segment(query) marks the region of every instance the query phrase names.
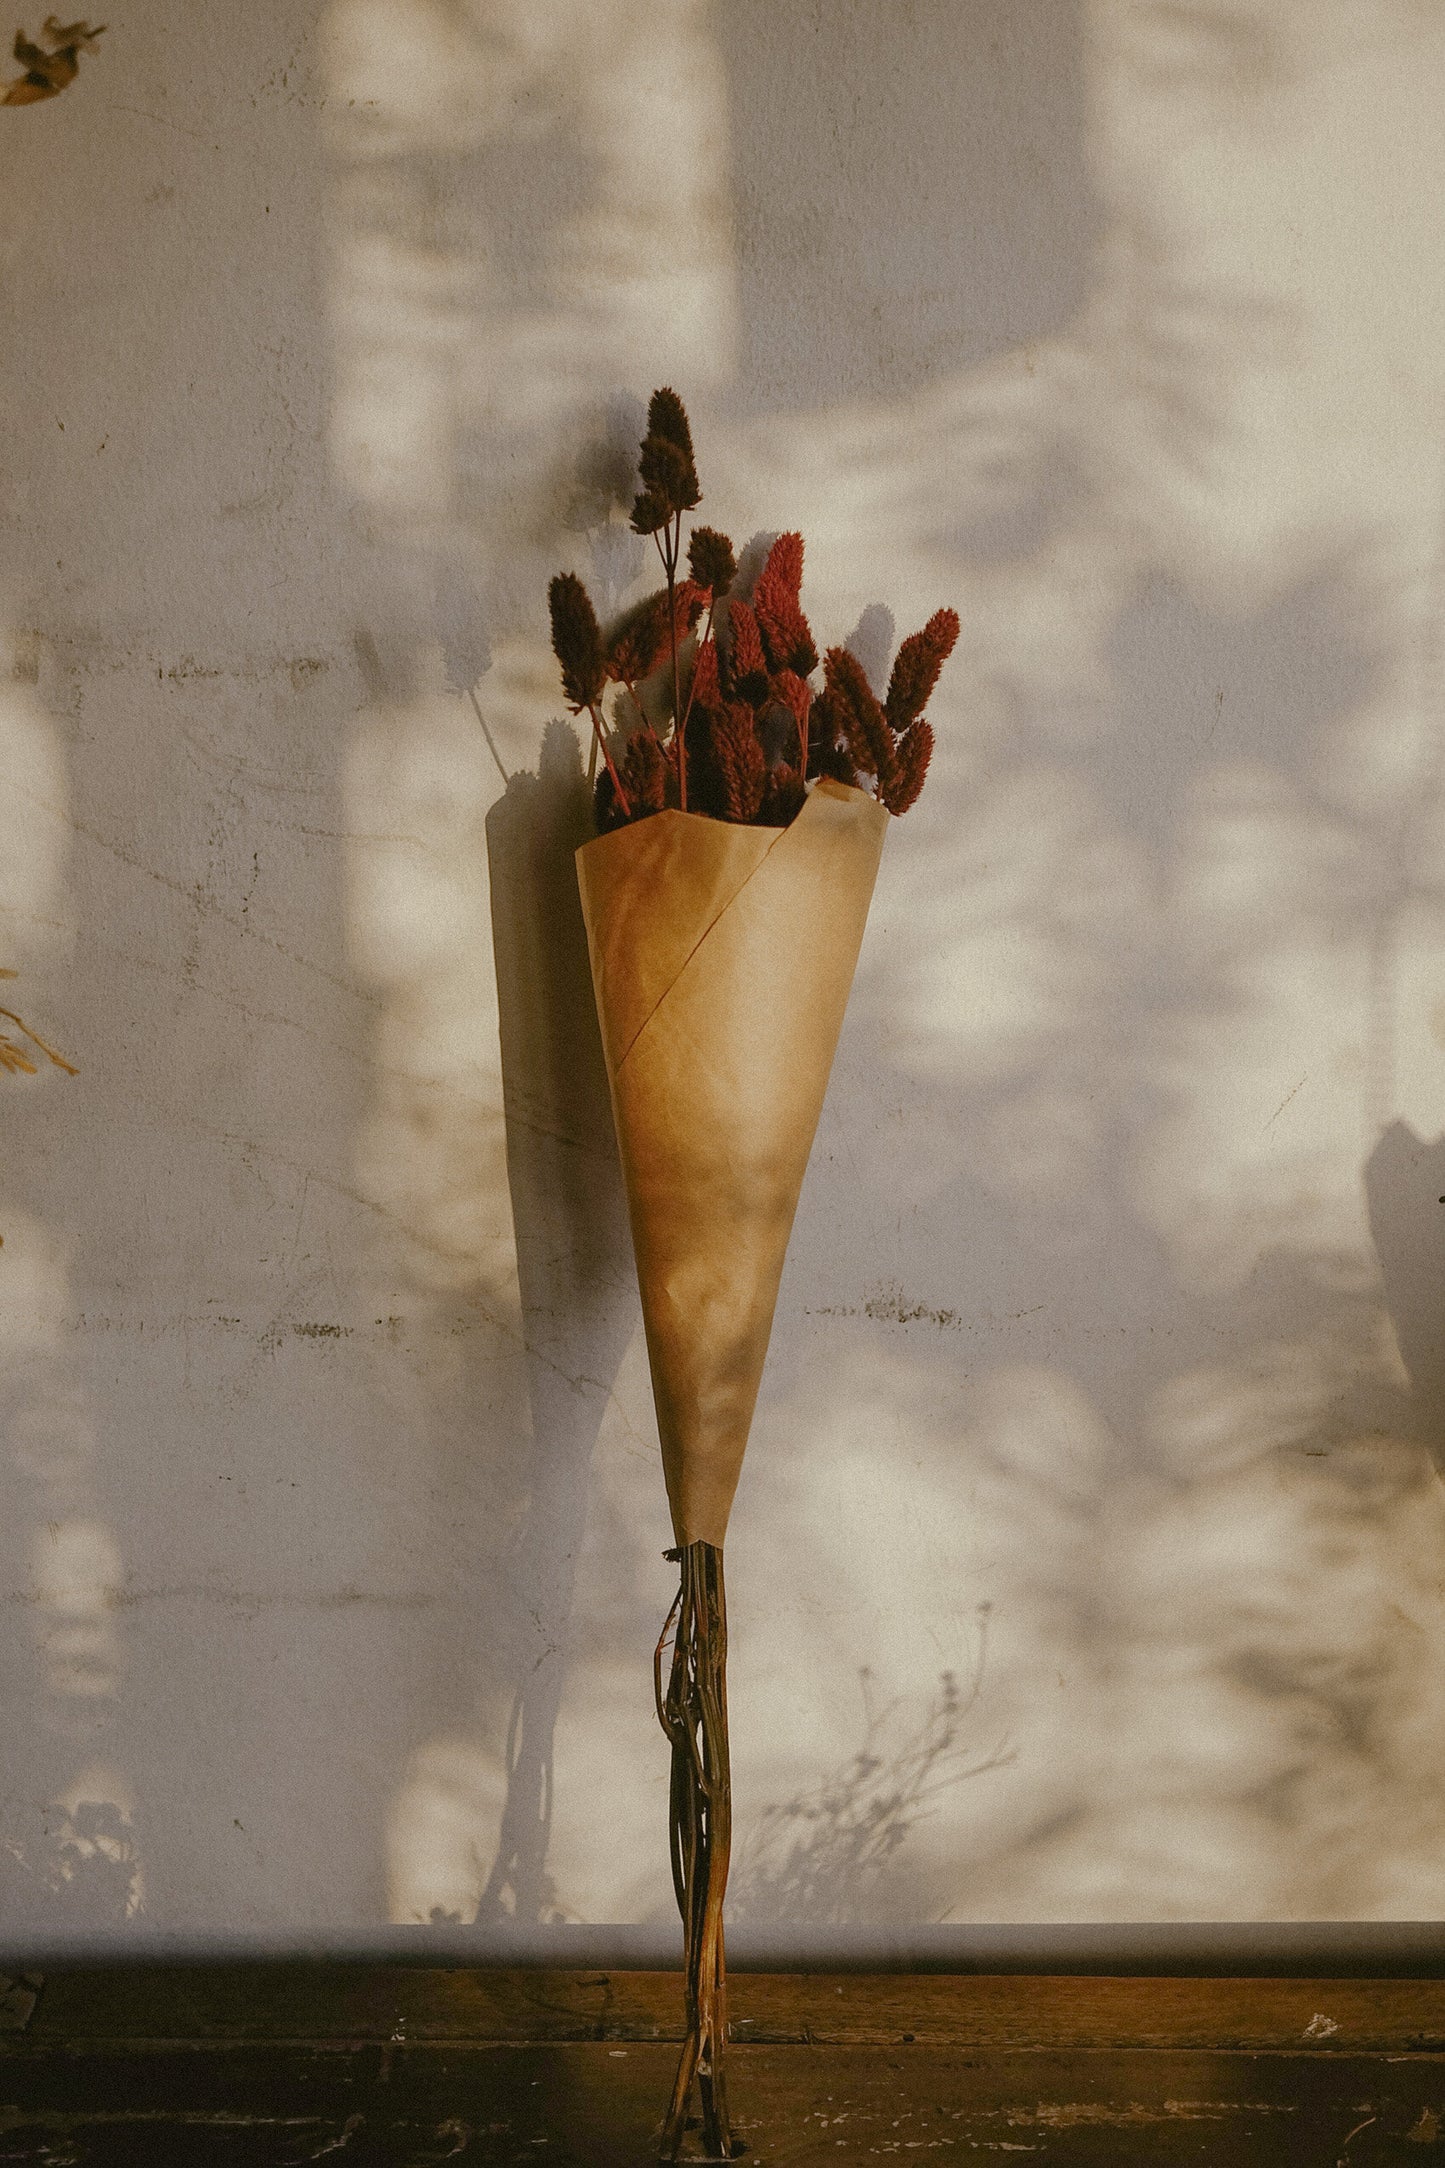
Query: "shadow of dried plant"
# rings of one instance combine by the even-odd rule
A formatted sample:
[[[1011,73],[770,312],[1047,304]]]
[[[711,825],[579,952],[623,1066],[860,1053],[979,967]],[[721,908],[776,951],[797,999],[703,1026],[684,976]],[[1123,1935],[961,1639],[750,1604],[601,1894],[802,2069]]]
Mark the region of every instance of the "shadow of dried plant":
[[[138,1907],[140,1860],[130,1824],[112,1802],[82,1801],[68,1814],[57,1806],[34,1842],[26,1845],[10,1837],[0,1843],[0,1912],[12,1934],[20,1929],[54,1929],[70,1922],[87,1932],[123,1927]]]
[[[729,1910],[739,1923],[762,1924],[785,1920],[838,1925],[865,1917],[877,1907],[909,1835],[939,1797],[961,1783],[1009,1763],[1012,1752],[999,1747],[981,1753],[968,1734],[968,1721],[978,1702],[983,1670],[982,1651],[970,1683],[961,1691],[955,1672],[944,1670],[920,1724],[900,1742],[890,1744],[903,1703],[874,1706],[872,1671],[862,1666],[858,1674],[864,1709],[864,1737],[855,1752],[816,1786],[766,1806],[745,1837],[733,1869]]]

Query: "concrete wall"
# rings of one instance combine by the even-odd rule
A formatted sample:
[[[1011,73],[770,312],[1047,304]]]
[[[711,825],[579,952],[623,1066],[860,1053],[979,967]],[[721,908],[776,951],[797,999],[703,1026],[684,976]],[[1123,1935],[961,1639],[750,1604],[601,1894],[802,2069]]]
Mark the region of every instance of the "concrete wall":
[[[570,564],[615,604],[647,567],[620,507],[645,394],[671,380],[691,404],[709,517],[738,535],[802,526],[814,627],[882,666],[889,638],[952,601],[965,631],[936,709],[942,748],[924,802],[893,835],[780,1302],[773,1354],[729,1543],[738,1848],[732,1916],[808,1933],[917,1923],[1430,1918],[1445,1910],[1443,1512],[1433,1458],[1445,1429],[1445,886],[1440,626],[1445,24],[1418,0],[782,0],[136,1],[60,100],[1,115],[0,948],[19,1008],[81,1071],[3,1077],[0,1939],[366,1935],[400,1923],[666,1922],[665,1751],[651,1712],[650,1649],[671,1594],[666,1511],[570,878],[579,786],[544,630],[545,577]]]

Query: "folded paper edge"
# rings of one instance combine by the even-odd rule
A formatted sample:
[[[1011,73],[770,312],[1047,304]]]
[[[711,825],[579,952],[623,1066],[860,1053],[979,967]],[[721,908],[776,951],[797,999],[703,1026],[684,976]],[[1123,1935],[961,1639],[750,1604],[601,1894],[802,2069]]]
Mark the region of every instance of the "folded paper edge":
[[[627,1043],[610,1066],[613,1077],[618,1076],[651,1022],[728,912],[767,865],[774,851],[792,835],[819,795],[844,802],[858,797],[870,806],[878,803],[869,794],[825,776],[819,780],[794,821],[776,830],[768,848],[720,904],[632,1034]],[[651,817],[708,820],[710,816],[682,814],[675,809]],[[593,838],[574,853],[578,860],[598,843],[609,841],[611,837]],[[613,833],[626,834],[625,829]]]
[[[603,937],[613,898],[651,880],[665,882],[668,861],[665,855],[660,867],[643,856],[634,859],[629,848],[641,831],[702,824],[711,830],[759,840],[767,831],[727,824],[672,808],[647,819],[590,839],[576,848],[574,858],[609,1077],[613,1075],[655,1008],[656,1001],[619,1052],[611,1027],[610,936]],[[718,884],[710,907],[712,914],[692,943],[695,948],[750,878],[755,865],[730,878],[732,885]],[[619,872],[599,880],[599,872],[621,853]],[[770,853],[771,843],[763,851],[764,860]],[[664,986],[656,998],[660,1000],[667,990]]]
[[[638,1024],[626,1046],[617,1057],[614,1074],[619,1074],[659,1009],[668,998],[694,959],[724,918],[769,860],[788,830],[780,828],[766,851],[722,902],[678,965],[670,981],[659,993],[651,1008]]]

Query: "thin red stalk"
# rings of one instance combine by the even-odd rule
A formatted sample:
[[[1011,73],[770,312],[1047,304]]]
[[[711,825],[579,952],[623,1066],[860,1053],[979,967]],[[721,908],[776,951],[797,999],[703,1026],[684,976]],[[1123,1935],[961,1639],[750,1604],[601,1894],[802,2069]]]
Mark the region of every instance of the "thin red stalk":
[[[669,613],[669,630],[674,701],[673,713],[676,742],[680,810],[687,810],[686,755],[681,710],[676,613],[675,604],[676,570],[680,554],[682,515],[680,511],[675,515],[675,528],[670,524],[668,530],[669,542],[665,560]]]
[[[706,624],[702,638],[699,643],[699,653],[712,636],[714,619],[715,603],[710,599]],[[696,671],[690,685],[688,700],[682,721],[682,728],[684,733],[693,703]]]
[[[588,710],[592,722],[596,745],[600,749],[625,819],[632,819],[632,809],[606,741],[602,725],[595,704],[589,703]]]
[[[635,685],[631,680],[624,678],[622,681],[633,702],[643,726],[662,750],[656,732],[637,693]]]

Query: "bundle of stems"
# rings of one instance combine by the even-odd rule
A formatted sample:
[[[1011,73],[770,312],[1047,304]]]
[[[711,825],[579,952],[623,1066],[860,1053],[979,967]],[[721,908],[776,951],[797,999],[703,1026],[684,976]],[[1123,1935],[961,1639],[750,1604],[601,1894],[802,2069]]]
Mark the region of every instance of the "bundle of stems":
[[[731,1804],[726,1687],[727,1626],[722,1548],[699,1540],[666,1555],[680,1564],[680,1587],[658,1643],[653,1669],[659,1719],[671,1745],[670,1829],[673,1884],[684,1931],[686,2033],[671,2100],[661,2133],[660,2158],[676,2162],[689,2123],[688,2110],[696,2081],[701,2105],[701,2136],[706,2160],[731,2161],[746,2149],[731,2135],[726,2094],[725,2053],[728,2037],[723,1912],[731,1845]],[[670,1633],[673,1638],[667,1685],[663,1685],[664,1654]]]

